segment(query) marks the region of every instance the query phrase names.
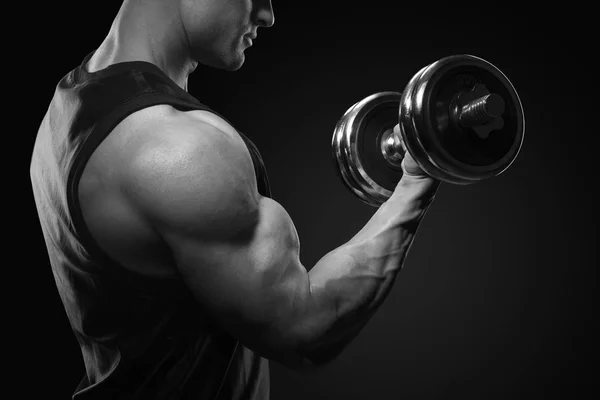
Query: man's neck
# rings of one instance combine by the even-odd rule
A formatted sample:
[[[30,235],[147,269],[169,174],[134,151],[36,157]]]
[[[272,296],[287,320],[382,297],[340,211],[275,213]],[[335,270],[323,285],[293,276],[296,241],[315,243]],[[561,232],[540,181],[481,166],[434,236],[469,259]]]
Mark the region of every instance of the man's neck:
[[[115,19],[107,36],[97,49],[87,65],[87,69],[92,72],[105,68],[114,63],[132,61],[145,61],[156,65],[180,87],[187,91],[188,76],[194,71],[197,65],[189,56],[189,48],[186,37],[177,18],[169,19],[154,10],[144,9],[134,9],[125,5],[129,2],[125,2]]]

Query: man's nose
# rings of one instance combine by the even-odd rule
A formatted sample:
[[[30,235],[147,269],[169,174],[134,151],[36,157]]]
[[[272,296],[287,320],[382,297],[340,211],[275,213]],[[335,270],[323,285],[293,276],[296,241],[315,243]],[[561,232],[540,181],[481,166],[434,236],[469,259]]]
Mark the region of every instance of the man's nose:
[[[271,0],[255,0],[256,20],[258,25],[262,27],[269,27],[273,26],[275,18],[274,19],[274,14]]]

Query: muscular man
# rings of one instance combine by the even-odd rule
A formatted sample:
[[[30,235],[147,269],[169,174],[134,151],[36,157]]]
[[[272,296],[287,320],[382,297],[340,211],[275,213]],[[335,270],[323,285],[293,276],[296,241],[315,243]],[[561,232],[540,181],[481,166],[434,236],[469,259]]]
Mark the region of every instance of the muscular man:
[[[274,15],[270,0],[125,0],[105,40],[59,82],[35,141],[30,170],[36,204],[56,284],[75,335],[81,347],[86,373],[73,394],[73,399],[269,399],[268,359],[292,368],[309,368],[330,362],[356,336],[386,297],[413,241],[419,223],[431,203],[439,183],[426,176],[408,155],[404,161],[405,174],[393,195],[350,241],[326,254],[309,272],[299,261],[299,242],[293,223],[282,206],[270,198],[269,183],[259,152],[248,138],[187,92],[187,79],[198,63],[233,71],[244,64],[244,50],[251,46],[259,28],[274,25]]]

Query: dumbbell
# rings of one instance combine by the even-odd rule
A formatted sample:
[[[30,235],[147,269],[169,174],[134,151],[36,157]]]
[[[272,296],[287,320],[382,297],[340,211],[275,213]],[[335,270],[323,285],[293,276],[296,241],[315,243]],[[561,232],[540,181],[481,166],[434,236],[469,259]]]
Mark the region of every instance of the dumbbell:
[[[468,185],[500,175],[513,163],[523,144],[525,123],[523,108],[517,92],[509,80],[497,67],[479,57],[464,54],[445,57],[426,66],[416,73],[401,93],[392,91],[380,92],[366,97],[349,108],[336,124],[332,140],[332,151],[334,164],[346,187],[368,205],[378,207],[390,197],[402,176],[401,163],[407,150],[427,175],[444,182],[461,185]],[[400,128],[398,134],[392,130],[397,124]]]

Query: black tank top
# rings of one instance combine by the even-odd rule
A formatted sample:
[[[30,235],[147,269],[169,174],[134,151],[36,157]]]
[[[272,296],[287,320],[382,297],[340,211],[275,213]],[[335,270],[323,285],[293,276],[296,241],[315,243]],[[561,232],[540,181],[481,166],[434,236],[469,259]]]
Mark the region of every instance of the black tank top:
[[[135,111],[154,105],[167,104],[181,110],[211,110],[178,86],[154,64],[139,61],[118,63],[93,73],[86,71],[86,66],[93,52],[59,82],[37,135],[31,162],[31,177],[35,200],[54,278],[72,328],[82,352],[86,373],[73,393],[72,399],[178,399],[261,400],[269,398],[269,376],[268,361],[246,348],[221,329],[205,314],[181,279],[150,278],[130,271],[111,258],[99,247],[86,227],[78,201],[78,184],[85,165],[94,151],[120,121]],[[271,196],[267,174],[260,154],[250,139],[241,133],[253,160],[259,191],[263,196]]]

